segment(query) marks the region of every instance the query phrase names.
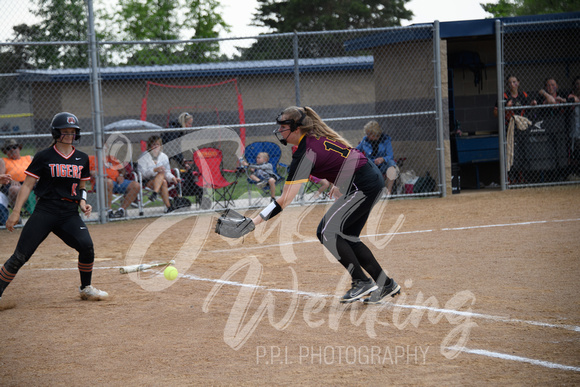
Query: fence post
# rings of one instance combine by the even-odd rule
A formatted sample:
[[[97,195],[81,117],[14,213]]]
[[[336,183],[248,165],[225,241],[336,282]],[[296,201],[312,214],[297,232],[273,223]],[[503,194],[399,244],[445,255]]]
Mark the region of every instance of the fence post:
[[[295,94],[295,100],[296,106],[301,106],[300,99],[300,84],[299,65],[298,34],[295,30],[293,40],[293,46],[294,68]]]
[[[504,86],[503,61],[503,54],[501,26],[501,22],[498,18],[495,22],[496,48],[497,90],[498,118],[498,131],[500,174],[501,180],[500,184],[501,190],[506,190],[506,172],[505,153],[506,149],[505,132],[505,107],[503,101]]]
[[[435,81],[435,92],[436,112],[437,132],[439,175],[439,183],[441,190],[441,196],[446,198],[446,188],[445,155],[445,148],[443,126],[442,97],[441,65],[440,34],[440,28],[439,21],[435,19],[434,24],[433,38],[434,42]]]
[[[87,0],[88,12],[88,30],[90,61],[90,79],[93,108],[93,123],[96,153],[97,169],[97,176],[96,183],[97,203],[100,223],[107,223],[106,202],[105,197],[106,197],[104,160],[103,147],[103,137],[100,80],[98,62],[98,56],[94,24],[93,0]]]

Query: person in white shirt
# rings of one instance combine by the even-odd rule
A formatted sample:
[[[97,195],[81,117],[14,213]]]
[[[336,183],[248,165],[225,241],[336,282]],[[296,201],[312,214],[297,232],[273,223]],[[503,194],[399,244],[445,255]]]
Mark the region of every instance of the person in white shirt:
[[[154,195],[160,194],[163,202],[167,208],[166,213],[175,210],[169,199],[168,186],[171,183],[179,184],[179,180],[172,174],[168,156],[162,152],[162,141],[160,136],[154,135],[147,139],[147,151],[142,154],[138,161],[138,171],[141,175],[143,180],[143,185],[153,190]],[[155,196],[151,199],[154,200]]]

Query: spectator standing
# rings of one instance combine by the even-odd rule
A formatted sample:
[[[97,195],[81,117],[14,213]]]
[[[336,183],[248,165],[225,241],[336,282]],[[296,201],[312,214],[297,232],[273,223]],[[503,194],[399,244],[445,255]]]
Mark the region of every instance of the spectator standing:
[[[559,88],[557,82],[554,78],[546,78],[544,88],[539,91],[539,104],[554,104],[565,103],[566,99],[559,93]]]
[[[568,149],[569,131],[566,116],[567,108],[560,106],[550,106],[552,105],[566,103],[565,95],[559,91],[559,87],[555,78],[546,78],[544,88],[539,91],[538,104],[545,106],[539,113],[539,119],[541,119],[543,128],[548,139],[549,148],[547,157],[552,161],[552,180],[561,180],[568,168]]]
[[[575,175],[579,173],[578,168],[580,165],[580,106],[574,106],[570,117],[570,121],[571,130],[570,135],[571,139],[571,143],[570,147],[571,151],[571,160]],[[580,76],[576,76],[573,82],[572,90],[568,96],[567,102],[572,103],[580,103]]]
[[[517,77],[513,75],[508,75],[506,84],[507,88],[503,95],[505,106],[506,107],[537,105],[537,101],[535,99],[531,99],[526,92],[519,89],[520,83]],[[517,115],[524,116],[525,112],[525,108],[520,110],[505,110],[505,125],[507,126],[512,116]],[[498,108],[497,103],[494,109],[494,116],[498,117]]]

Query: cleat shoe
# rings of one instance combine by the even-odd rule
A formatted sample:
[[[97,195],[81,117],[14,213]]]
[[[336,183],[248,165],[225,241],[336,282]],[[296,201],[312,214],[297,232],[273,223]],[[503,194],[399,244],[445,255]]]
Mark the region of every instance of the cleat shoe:
[[[107,209],[107,214],[108,218],[114,218],[114,214],[116,214],[112,211],[114,210],[109,209],[108,211]]]
[[[170,206],[166,208],[165,213],[170,213],[176,210],[177,208],[173,206],[173,204],[170,205]]]
[[[352,284],[352,288],[348,291],[346,293],[340,300],[341,303],[350,303],[355,301],[363,297],[373,291],[379,288],[371,277],[369,279],[365,281],[361,280],[353,280]]]
[[[149,198],[151,202],[155,202],[157,200],[157,196],[158,196],[157,192],[152,192],[149,196]]]
[[[107,299],[109,296],[107,292],[99,290],[91,285],[90,285],[81,290],[79,287],[80,296],[82,300],[85,300],[98,301]]]
[[[370,296],[363,301],[366,304],[376,304],[380,303],[385,297],[389,296],[394,297],[399,294],[401,288],[392,278],[391,281],[388,285],[381,287],[373,292]]]

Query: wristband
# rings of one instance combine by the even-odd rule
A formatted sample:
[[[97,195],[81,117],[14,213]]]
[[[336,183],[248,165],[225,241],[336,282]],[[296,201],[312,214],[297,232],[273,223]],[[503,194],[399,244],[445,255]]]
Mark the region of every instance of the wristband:
[[[282,208],[278,202],[276,201],[275,201],[271,203],[259,213],[263,220],[268,220],[279,214],[282,210]]]
[[[87,200],[87,191],[84,189],[80,189],[81,196],[81,200],[85,200],[86,203]]]

